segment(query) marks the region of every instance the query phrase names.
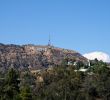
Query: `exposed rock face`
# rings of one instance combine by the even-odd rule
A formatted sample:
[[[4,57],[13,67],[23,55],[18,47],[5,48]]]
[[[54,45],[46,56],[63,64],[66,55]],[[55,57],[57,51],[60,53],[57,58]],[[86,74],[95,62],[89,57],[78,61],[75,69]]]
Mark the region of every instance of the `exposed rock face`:
[[[8,45],[0,44],[0,68],[1,70],[6,69],[10,67],[23,68],[35,68],[40,69],[38,68],[48,67],[49,63],[57,65],[61,64],[62,60],[66,57],[73,58],[75,58],[75,60],[80,61],[86,61],[86,58],[85,58],[78,53],[74,51],[65,49],[58,48],[51,46],[46,46],[26,45],[21,46],[17,45],[12,45],[14,44]]]

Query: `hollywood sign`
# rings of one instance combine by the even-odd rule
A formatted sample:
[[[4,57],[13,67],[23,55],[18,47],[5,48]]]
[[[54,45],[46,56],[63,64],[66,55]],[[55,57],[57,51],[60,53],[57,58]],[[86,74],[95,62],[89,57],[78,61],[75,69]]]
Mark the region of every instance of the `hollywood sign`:
[[[37,48],[37,51],[47,51],[47,48]]]

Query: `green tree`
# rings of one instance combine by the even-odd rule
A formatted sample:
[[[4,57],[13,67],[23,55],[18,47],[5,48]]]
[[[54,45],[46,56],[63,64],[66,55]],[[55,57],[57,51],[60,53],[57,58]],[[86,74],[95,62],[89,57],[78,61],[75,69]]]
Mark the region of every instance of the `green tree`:
[[[9,69],[8,73],[5,78],[5,81],[3,89],[3,97],[2,95],[3,100],[15,100],[16,99],[17,100],[19,96],[19,83],[20,83],[18,74],[17,73],[12,67],[11,69]]]
[[[21,100],[32,100],[32,93],[30,88],[27,84],[26,86],[22,87],[20,95],[21,96]]]

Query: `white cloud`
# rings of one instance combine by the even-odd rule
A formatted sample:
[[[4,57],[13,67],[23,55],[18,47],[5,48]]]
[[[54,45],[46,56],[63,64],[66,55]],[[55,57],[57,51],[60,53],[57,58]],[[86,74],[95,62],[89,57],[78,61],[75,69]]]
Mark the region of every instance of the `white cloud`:
[[[107,54],[103,52],[101,52],[95,51],[97,52],[93,52],[85,54],[83,56],[90,60],[94,60],[96,58],[99,60],[101,60],[105,62],[110,62],[110,56]]]

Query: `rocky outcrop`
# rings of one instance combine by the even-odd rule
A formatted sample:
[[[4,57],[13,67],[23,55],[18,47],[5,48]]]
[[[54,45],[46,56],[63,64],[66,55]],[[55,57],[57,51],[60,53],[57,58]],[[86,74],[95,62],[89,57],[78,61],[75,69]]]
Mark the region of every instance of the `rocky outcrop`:
[[[34,68],[38,69],[46,67],[48,67],[49,64],[59,65],[65,57],[72,58],[73,58],[78,61],[86,61],[86,58],[85,58],[80,54],[72,50],[69,50],[55,47],[51,46],[30,45],[21,45],[23,46],[18,45],[14,45],[12,44],[8,45],[0,44],[0,68],[3,72],[3,70],[8,68],[11,67],[15,67],[20,69],[27,68]]]

